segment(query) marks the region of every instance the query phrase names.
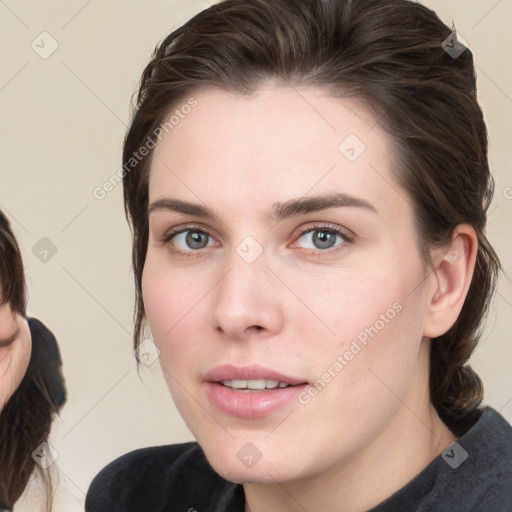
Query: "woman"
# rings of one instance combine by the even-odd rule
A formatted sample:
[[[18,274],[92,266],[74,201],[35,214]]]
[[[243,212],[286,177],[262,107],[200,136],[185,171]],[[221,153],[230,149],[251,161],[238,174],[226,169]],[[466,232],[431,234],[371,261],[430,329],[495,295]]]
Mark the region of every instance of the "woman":
[[[0,510],[41,512],[50,510],[52,503],[52,489],[51,474],[55,453],[47,442],[52,422],[67,399],[61,370],[62,364],[54,335],[36,318],[26,318],[26,293],[23,264],[19,248],[8,221],[0,210],[0,435]]]
[[[239,512],[325,510],[342,512],[415,510],[510,511],[512,507],[512,428],[492,407],[480,407],[484,391],[478,375],[466,364],[477,343],[501,264],[484,232],[493,184],[488,165],[486,129],[477,100],[472,54],[434,13],[418,3],[400,0],[225,0],[204,11],[167,37],[158,47],[143,75],[135,114],[126,137],[123,158],[125,210],[133,231],[133,259],[137,297],[135,347],[143,340],[146,321],[160,353],[160,363],[176,405],[197,442],[138,450],[112,462],[93,480],[86,501],[87,512],[190,510]]]

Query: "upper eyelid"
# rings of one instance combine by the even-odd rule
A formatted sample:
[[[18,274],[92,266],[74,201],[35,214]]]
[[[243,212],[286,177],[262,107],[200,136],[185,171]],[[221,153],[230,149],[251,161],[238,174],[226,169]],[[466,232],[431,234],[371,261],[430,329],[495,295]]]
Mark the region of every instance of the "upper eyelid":
[[[191,231],[195,231],[204,233],[210,236],[214,236],[210,232],[210,228],[204,228],[198,225],[185,225],[181,227],[173,227],[165,230],[161,238],[163,240],[167,239],[173,236],[184,232]]]
[[[317,221],[309,221],[314,223],[313,225],[296,228],[294,231],[298,230],[302,234],[305,232],[323,229],[328,230],[344,232],[351,233],[348,229],[340,226],[336,226],[333,224],[328,222],[324,223]],[[182,226],[175,226],[166,230],[165,229],[165,234],[175,234],[183,232],[196,230],[196,231],[205,233],[211,235],[210,231],[212,228],[202,226],[198,224],[185,224]]]
[[[304,234],[313,231],[317,230],[319,231],[323,230],[327,231],[331,231],[347,236],[347,237],[352,236],[352,232],[346,228],[339,226],[335,226],[334,224],[326,223],[324,224],[320,223],[316,223],[312,226],[307,226],[299,229],[299,234],[303,235]]]

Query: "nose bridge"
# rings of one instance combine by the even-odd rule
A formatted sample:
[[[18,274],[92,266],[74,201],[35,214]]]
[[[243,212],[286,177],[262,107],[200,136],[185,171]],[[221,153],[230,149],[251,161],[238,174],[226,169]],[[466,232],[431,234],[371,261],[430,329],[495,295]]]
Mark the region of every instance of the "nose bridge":
[[[230,337],[239,338],[244,336],[248,328],[255,326],[272,331],[279,329],[282,316],[277,295],[269,282],[270,274],[267,268],[267,258],[262,246],[251,237],[247,237],[233,250],[226,261],[227,271],[218,284],[210,316],[211,321],[214,327],[221,330]]]
[[[259,293],[258,287],[268,275],[267,263],[268,261],[268,252],[264,250],[263,245],[252,236],[245,236],[237,245],[233,246],[226,257],[226,267],[230,270],[226,276],[224,285],[228,293],[241,294],[244,296],[255,298]]]

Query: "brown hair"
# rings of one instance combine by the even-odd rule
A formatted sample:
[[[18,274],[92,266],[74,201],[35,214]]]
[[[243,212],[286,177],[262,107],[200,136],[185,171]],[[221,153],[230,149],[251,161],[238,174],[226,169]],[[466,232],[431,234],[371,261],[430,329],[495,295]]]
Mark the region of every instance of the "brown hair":
[[[0,307],[8,303],[12,310],[24,316],[26,315],[26,304],[27,296],[23,264],[20,250],[9,223],[9,222],[1,210],[0,213]]]
[[[457,435],[464,431],[482,401],[483,387],[477,374],[466,364],[480,337],[480,329],[493,293],[500,263],[484,232],[487,212],[493,193],[493,180],[488,168],[486,127],[476,96],[476,81],[471,50],[467,49],[455,59],[441,45],[453,33],[433,12],[422,5],[408,0],[225,0],[203,11],[163,40],[156,49],[142,76],[132,121],[125,139],[123,161],[131,163],[123,177],[125,210],[133,235],[132,258],[135,276],[136,299],[134,345],[142,339],[145,319],[141,282],[148,241],[148,187],[151,152],[139,161],[132,158],[155,134],[169,109],[204,87],[214,87],[238,94],[250,94],[267,81],[294,86],[313,86],[322,88],[334,97],[355,97],[371,110],[396,143],[398,164],[395,176],[413,200],[420,250],[425,262],[425,272],[431,271],[429,249],[449,243],[455,226],[467,222],[476,230],[479,246],[473,280],[461,313],[451,330],[432,341],[430,379],[431,399],[441,418]]]
[[[44,483],[46,490],[45,510],[51,510],[51,482],[48,472],[36,463],[31,454],[49,437],[52,420],[65,402],[65,391],[63,378],[60,372],[61,362],[54,336],[36,319],[28,319],[32,337],[32,351],[27,371],[20,384],[0,412],[0,509],[11,509],[23,492],[32,474],[35,470]],[[23,264],[20,251],[8,220],[0,210],[0,305],[9,305],[12,310],[26,317],[26,290]]]

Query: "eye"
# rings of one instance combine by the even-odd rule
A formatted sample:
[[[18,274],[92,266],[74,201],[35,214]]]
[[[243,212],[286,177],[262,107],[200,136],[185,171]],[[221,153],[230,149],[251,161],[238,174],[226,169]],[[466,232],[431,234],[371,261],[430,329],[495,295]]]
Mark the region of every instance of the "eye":
[[[4,340],[0,340],[0,348],[2,348],[6,347],[10,345],[15,341],[18,336],[19,332],[19,330],[16,330],[16,332],[8,338]]]
[[[205,231],[195,228],[188,227],[180,230],[173,230],[169,233],[167,233],[165,239],[161,241],[166,244],[170,244],[178,248],[180,251],[185,252],[196,251],[207,247],[216,245],[214,239]]]
[[[330,226],[313,226],[302,229],[296,242],[304,248],[309,249],[319,252],[325,252],[325,251],[351,241],[350,237],[347,233],[336,227]]]
[[[305,249],[309,249],[316,253],[326,252],[347,242],[351,242],[352,238],[350,234],[336,226],[314,225],[302,229],[294,245],[298,245]],[[173,253],[177,253],[183,255],[190,255],[208,247],[217,246],[218,244],[214,238],[202,229],[189,226],[182,228],[174,228],[167,233],[161,241],[165,245],[169,246],[169,250]]]

